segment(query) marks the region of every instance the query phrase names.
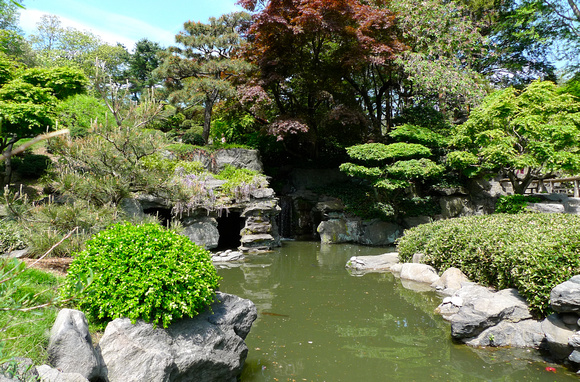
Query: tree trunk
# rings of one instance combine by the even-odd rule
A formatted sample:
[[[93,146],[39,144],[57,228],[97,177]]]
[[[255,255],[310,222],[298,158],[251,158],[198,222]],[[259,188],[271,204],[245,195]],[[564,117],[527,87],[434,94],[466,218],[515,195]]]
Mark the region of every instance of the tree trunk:
[[[11,180],[12,171],[11,160],[11,154],[14,142],[11,140],[6,147],[4,154],[6,154],[5,165],[5,174],[3,183],[3,187],[10,184]]]
[[[212,115],[213,113],[213,108],[217,95],[217,91],[215,91],[210,94],[206,95],[205,105],[204,112],[204,123],[202,136],[206,144],[208,144],[210,132]]]

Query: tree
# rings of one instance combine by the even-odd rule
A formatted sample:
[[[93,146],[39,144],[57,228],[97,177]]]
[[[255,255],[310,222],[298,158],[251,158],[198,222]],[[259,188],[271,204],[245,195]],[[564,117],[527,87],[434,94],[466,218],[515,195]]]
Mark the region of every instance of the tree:
[[[471,176],[488,173],[500,173],[509,178],[515,193],[522,195],[532,181],[546,179],[561,173],[577,173],[580,169],[580,103],[569,93],[559,93],[555,84],[545,81],[534,81],[521,92],[511,87],[491,94],[483,102],[481,106],[473,110],[467,122],[457,127],[452,141],[459,150],[448,154],[448,160],[451,165],[464,171]]]
[[[158,54],[163,50],[159,44],[145,38],[140,40],[136,43],[134,51],[130,56],[128,60],[128,68],[126,72],[134,99],[138,99],[140,94],[147,90],[151,90],[157,83],[157,79],[153,75],[153,71],[160,65],[161,61]]]
[[[260,2],[247,0],[239,3],[251,11],[259,10],[246,34],[249,41],[247,56],[259,69],[259,77],[249,90],[259,96],[260,90],[271,99],[272,115],[267,121],[270,131],[281,138],[291,133],[308,131],[307,139],[311,144],[310,155],[317,155],[319,136],[322,130],[337,120],[354,127],[371,127],[375,134],[380,135],[384,89],[385,78],[380,78],[388,70],[393,60],[405,47],[400,41],[395,25],[395,14],[385,7],[386,1],[367,2],[342,0],[324,1],[300,1],[278,0]],[[362,86],[357,77],[368,68],[382,70],[373,78],[383,82],[383,84]],[[366,110],[376,118],[370,123],[363,113],[357,97],[362,97]]]
[[[59,100],[84,91],[87,80],[85,76],[77,70],[70,68],[40,69],[29,69],[17,74],[15,64],[5,57],[0,56],[0,80],[0,152],[7,156],[5,183],[9,183],[11,172],[10,153],[14,144],[21,139],[34,137],[53,127],[55,118],[55,107]]]
[[[176,36],[176,42],[181,45],[177,47],[170,47],[165,53],[161,54],[163,64],[154,72],[165,80],[165,85],[172,92],[170,96],[173,102],[188,107],[201,102],[204,106],[204,116],[203,139],[207,142],[209,137],[213,108],[218,101],[235,94],[235,89],[232,82],[235,78],[248,69],[248,64],[234,55],[241,43],[241,38],[238,32],[241,25],[248,21],[249,15],[243,11],[224,15],[219,18],[210,18],[207,24],[189,21],[184,24],[184,30]]]

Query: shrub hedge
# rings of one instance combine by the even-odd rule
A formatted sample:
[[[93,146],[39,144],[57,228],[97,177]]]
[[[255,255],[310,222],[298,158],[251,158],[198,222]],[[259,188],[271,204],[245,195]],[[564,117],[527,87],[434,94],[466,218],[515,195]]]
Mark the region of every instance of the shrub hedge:
[[[77,283],[79,279],[93,279],[91,283],[76,297],[77,307],[101,323],[121,317],[128,317],[134,322],[139,319],[166,327],[174,320],[187,316],[192,317],[199,313],[213,301],[219,278],[208,251],[196,245],[187,238],[156,224],[133,225],[129,223],[115,224],[106,230],[102,231],[86,242],[86,249],[77,255],[70,266],[62,291],[64,298],[73,297],[78,290]]]
[[[563,214],[531,214],[503,214],[467,217],[439,221],[410,229],[397,241],[400,261],[410,261],[415,253],[425,253],[424,262],[442,271],[450,267],[458,267],[473,281],[500,289],[513,287],[518,289],[520,293],[528,302],[533,313],[539,316],[550,314],[549,295],[552,288],[580,272],[580,216]]]

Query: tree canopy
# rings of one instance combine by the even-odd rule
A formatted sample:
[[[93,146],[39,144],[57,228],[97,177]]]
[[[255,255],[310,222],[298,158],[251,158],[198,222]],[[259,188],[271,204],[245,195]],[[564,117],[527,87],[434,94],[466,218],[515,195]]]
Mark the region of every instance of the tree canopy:
[[[472,175],[490,172],[500,172],[509,178],[516,193],[523,194],[532,181],[553,177],[559,174],[576,173],[580,172],[580,102],[568,93],[560,93],[554,83],[545,81],[536,81],[527,86],[523,91],[510,87],[493,93],[484,100],[481,106],[472,111],[467,122],[456,127],[453,143],[462,150],[451,152],[448,157],[450,164]]]

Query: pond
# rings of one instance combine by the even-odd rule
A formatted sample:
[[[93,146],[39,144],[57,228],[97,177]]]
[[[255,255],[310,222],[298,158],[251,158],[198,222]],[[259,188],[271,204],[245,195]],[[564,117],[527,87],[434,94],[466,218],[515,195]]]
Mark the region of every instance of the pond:
[[[391,251],[389,249],[347,245],[324,245],[320,243],[285,241],[282,248],[266,254],[248,256],[247,261],[236,267],[218,269],[222,279],[220,290],[250,299],[257,305],[258,316],[246,341],[249,353],[241,378],[241,382],[268,381],[442,381],[578,381],[577,377],[560,366],[545,362],[536,351],[517,349],[475,349],[451,342],[449,324],[432,312],[442,299],[433,291],[419,292],[408,289],[390,273],[359,276],[351,275],[344,267],[350,256],[375,255]]]

